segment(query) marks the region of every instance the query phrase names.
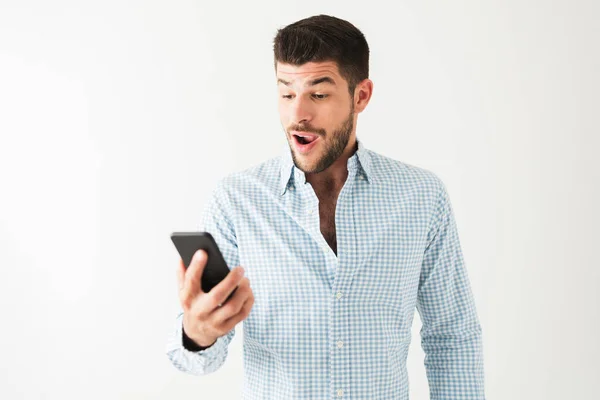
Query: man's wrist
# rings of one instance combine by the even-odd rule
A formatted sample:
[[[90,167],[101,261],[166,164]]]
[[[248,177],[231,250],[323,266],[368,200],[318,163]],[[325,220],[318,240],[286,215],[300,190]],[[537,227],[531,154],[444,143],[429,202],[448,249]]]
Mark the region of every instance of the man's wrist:
[[[207,346],[202,346],[198,344],[185,333],[185,330],[182,325],[182,337],[183,347],[189,351],[195,352],[204,350],[209,348],[213,346],[216,342],[216,339],[211,345]]]

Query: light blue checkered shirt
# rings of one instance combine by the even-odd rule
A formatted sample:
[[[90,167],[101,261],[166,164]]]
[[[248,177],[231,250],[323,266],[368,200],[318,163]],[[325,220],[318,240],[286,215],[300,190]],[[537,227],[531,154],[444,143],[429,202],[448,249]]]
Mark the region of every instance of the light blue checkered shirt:
[[[462,254],[452,207],[444,184],[433,172],[392,159],[365,148],[358,138],[358,150],[347,160],[348,176],[336,202],[335,217],[337,257],[320,232],[318,199],[303,172],[294,166],[287,142],[282,155],[220,179],[205,207],[200,227],[214,236],[230,268],[243,265],[255,297],[253,309],[243,324],[243,399],[305,399],[402,400],[410,398],[406,363],[414,311],[418,310],[423,326],[420,332],[431,399],[485,399],[482,339],[482,332]],[[182,346],[182,315],[180,311],[167,345],[167,355],[177,369],[195,375],[206,375],[220,368],[226,360],[235,329],[220,337],[212,347],[198,352],[190,352]]]

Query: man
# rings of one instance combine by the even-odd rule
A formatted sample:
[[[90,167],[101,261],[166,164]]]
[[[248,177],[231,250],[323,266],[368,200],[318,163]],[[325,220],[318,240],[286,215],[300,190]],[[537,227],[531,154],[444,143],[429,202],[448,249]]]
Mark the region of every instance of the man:
[[[278,31],[274,41],[275,70],[279,92],[279,113],[287,141],[282,155],[221,179],[203,213],[203,228],[214,236],[232,272],[207,294],[198,286],[207,257],[200,250],[187,272],[180,261],[178,272],[182,308],[166,350],[169,358],[176,368],[195,375],[207,375],[224,365],[237,323],[244,320],[244,399],[408,399],[409,390],[406,363],[415,308],[424,324],[420,332],[431,399],[484,399],[482,334],[462,254],[451,204],[443,182],[430,171],[385,157],[366,148],[356,135],[357,115],[367,107],[374,85],[368,78],[369,49],[363,34],[349,22],[334,17],[321,15],[298,21]],[[238,284],[238,290],[228,303],[221,304]]]

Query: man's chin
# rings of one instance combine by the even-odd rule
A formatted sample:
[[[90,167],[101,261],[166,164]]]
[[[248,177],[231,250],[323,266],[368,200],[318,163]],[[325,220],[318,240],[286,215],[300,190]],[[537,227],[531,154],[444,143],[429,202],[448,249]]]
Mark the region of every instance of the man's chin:
[[[306,155],[299,153],[292,149],[293,155],[294,155],[293,160],[296,167],[305,173],[309,173],[313,172],[318,162],[313,161],[313,155]]]

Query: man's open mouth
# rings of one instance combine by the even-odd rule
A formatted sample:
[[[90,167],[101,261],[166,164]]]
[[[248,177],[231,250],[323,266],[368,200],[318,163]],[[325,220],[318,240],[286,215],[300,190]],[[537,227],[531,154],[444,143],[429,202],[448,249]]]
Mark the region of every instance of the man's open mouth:
[[[293,135],[298,142],[299,143],[303,145],[308,144],[312,142],[318,138],[318,136],[316,135],[307,134],[303,133],[295,133]]]

